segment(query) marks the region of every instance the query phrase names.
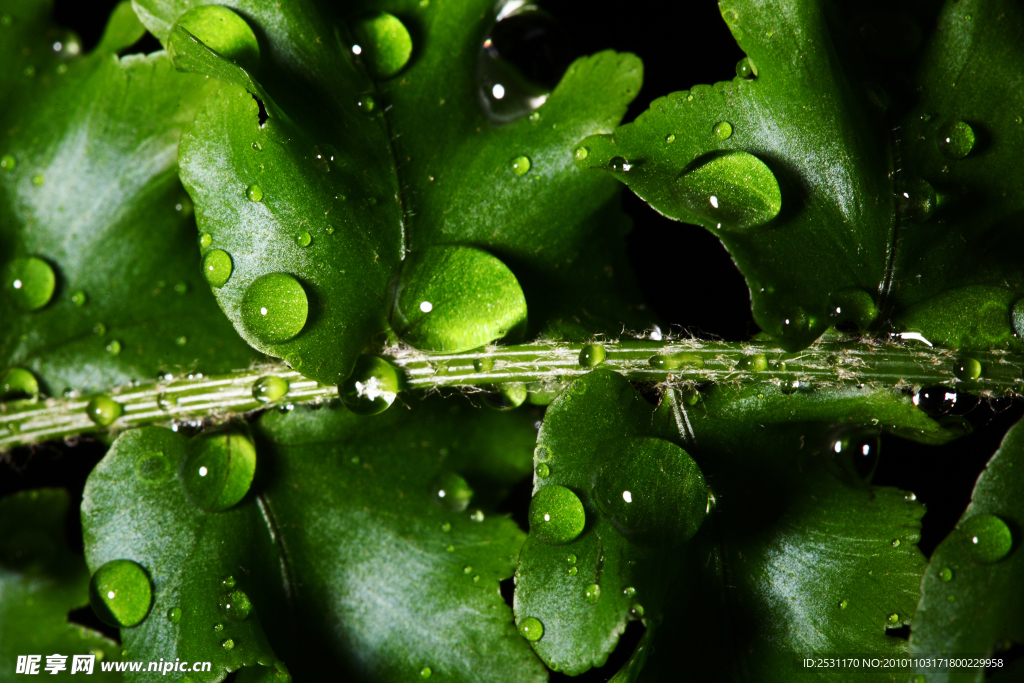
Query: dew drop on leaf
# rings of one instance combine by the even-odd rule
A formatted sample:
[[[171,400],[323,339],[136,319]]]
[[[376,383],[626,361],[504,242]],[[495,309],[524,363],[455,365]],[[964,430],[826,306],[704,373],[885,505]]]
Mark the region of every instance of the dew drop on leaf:
[[[248,492],[254,476],[256,465],[256,452],[252,441],[243,434],[233,431],[200,435],[189,441],[189,449],[180,466],[180,474],[185,491],[192,503],[202,510],[209,513],[224,511],[239,503]]]
[[[223,616],[233,621],[244,621],[249,615],[252,607],[251,602],[245,592],[238,590],[233,590],[220,596],[218,603],[218,609]]]
[[[39,395],[39,388],[37,379],[30,371],[20,368],[8,368],[0,378],[0,400],[9,400],[13,398],[31,398]]]
[[[296,278],[287,273],[269,273],[258,278],[249,285],[244,294],[241,307],[242,321],[247,331],[265,343],[271,343],[288,341],[298,335],[305,325],[308,314],[308,299],[304,289]]]
[[[949,567],[944,567],[939,571],[938,575],[941,580],[945,582],[951,581],[953,577],[953,570]]]
[[[89,586],[89,599],[94,612],[103,622],[112,626],[125,628],[137,625],[148,615],[152,600],[152,587],[146,571],[136,562],[125,559],[106,562],[92,576]]]
[[[975,143],[975,133],[972,127],[964,121],[956,120],[947,123],[940,127],[938,134],[938,146],[941,153],[947,157],[955,160],[965,158],[973,150]]]
[[[895,624],[899,623],[900,619],[898,614],[897,613],[889,614],[888,621],[891,624]]]
[[[593,368],[603,363],[606,357],[606,350],[604,346],[600,344],[589,344],[582,348],[579,355],[579,365],[586,368]]]
[[[424,667],[420,670],[419,675],[420,673],[420,678],[425,679],[430,678],[432,674],[432,669],[428,666],[429,667]]]
[[[582,503],[575,493],[569,489],[558,485],[548,485],[539,489],[530,502],[529,511],[530,531],[543,542],[554,545],[568,543],[575,539],[583,530],[586,520],[586,515]]]
[[[514,409],[522,405],[528,397],[529,393],[524,383],[505,383],[495,387],[497,391],[489,392],[484,394],[484,401],[490,408],[501,411]]]
[[[399,378],[396,369],[384,359],[370,355],[361,355],[356,361],[353,371],[339,386],[339,395],[345,406],[355,414],[364,415],[378,414],[389,408],[396,398],[399,387]]]
[[[636,594],[636,588],[631,586],[627,586],[623,588],[622,593],[624,597],[631,598]]]
[[[542,638],[544,631],[543,624],[537,619],[533,617],[527,617],[520,621],[518,625],[518,629],[521,635],[527,640],[531,642],[536,642]]]
[[[204,276],[211,286],[218,288],[223,287],[227,282],[232,274],[233,268],[231,257],[223,250],[216,249],[208,252],[204,257],[202,263]]]
[[[829,307],[829,318],[833,325],[845,322],[851,322],[862,330],[870,326],[877,318],[878,312],[874,299],[867,291],[857,288],[845,288],[831,295]]]
[[[737,76],[744,79],[752,79],[756,77],[756,72],[752,63],[747,57],[741,59],[737,62],[735,71]]]
[[[663,545],[677,545],[689,539],[699,528],[707,512],[707,490],[701,470],[683,449],[667,441],[654,438],[626,438],[609,441],[598,448],[596,459],[599,464],[592,478],[594,502],[608,521],[627,538],[636,543]]]
[[[71,299],[74,304],[79,307],[84,306],[88,299],[86,294],[84,291],[78,290],[72,294]]]
[[[229,651],[235,647],[235,643],[233,639],[229,638],[222,641],[221,645],[224,650]]]
[[[236,587],[236,580],[232,575],[228,575],[221,580],[221,585],[223,588],[230,589]]]
[[[463,477],[456,473],[448,471],[444,471],[435,476],[430,483],[430,494],[433,501],[444,510],[455,512],[462,512],[468,507],[473,495],[473,491]]]
[[[37,173],[32,176],[31,179],[32,184],[38,187],[41,186],[45,183],[45,177],[41,174]]]
[[[736,369],[751,372],[759,372],[767,369],[767,358],[762,354],[754,354],[750,355],[746,355],[737,362]]]
[[[182,615],[182,611],[180,607],[173,607],[168,610],[167,615],[168,620],[173,623],[178,623],[180,620]]]
[[[648,359],[648,365],[654,369],[668,371],[676,370],[685,366],[696,367],[704,367],[703,359],[698,354],[687,353],[686,352],[673,354],[657,354]]]
[[[592,605],[597,603],[601,594],[601,590],[599,584],[589,584],[584,590],[584,597],[587,602]]]
[[[960,357],[954,363],[953,372],[958,379],[968,381],[980,378],[982,371],[982,367],[979,361],[970,357]]]
[[[209,248],[212,243],[212,236],[208,233],[202,233],[199,238],[198,241],[199,246],[203,249]]]
[[[246,191],[246,195],[249,200],[253,202],[261,202],[263,198],[264,194],[262,187],[256,183],[248,187]]]
[[[536,470],[537,477],[541,478],[545,478],[550,476],[550,467],[545,463],[541,463],[537,465]]]
[[[285,379],[271,375],[260,378],[253,384],[252,393],[254,399],[261,403],[269,403],[278,400],[286,395],[289,389],[289,383]]]
[[[726,121],[723,121],[716,124],[713,129],[713,133],[718,140],[725,141],[731,137],[733,133],[733,128],[730,122]]]
[[[997,562],[1005,558],[1010,552],[1013,546],[1013,538],[1011,530],[1004,521],[995,515],[987,514],[978,514],[969,518],[960,525],[960,531],[968,546],[971,555],[976,561],[987,564]]]
[[[180,25],[203,42],[206,46],[246,69],[252,71],[258,68],[260,60],[260,52],[257,38],[245,20],[229,8],[218,5],[202,5],[191,9],[177,19],[176,23]]]
[[[119,355],[122,349],[122,346],[120,341],[116,339],[109,341],[105,348],[105,349],[110,355],[115,356]]]
[[[645,611],[642,605],[638,603],[636,603],[631,606],[629,610],[628,615],[631,620],[637,620],[643,618]]]
[[[4,154],[0,159],[0,170],[6,171],[10,171],[16,168],[17,164],[16,158],[9,154]]]
[[[880,447],[877,433],[869,430],[845,431],[834,437],[830,444],[830,452],[834,463],[842,477],[851,483],[863,483],[871,480],[878,462]]]
[[[589,150],[584,146],[580,146],[574,150],[574,160],[581,161],[587,158],[589,154]]]
[[[526,174],[531,169],[531,163],[529,158],[525,156],[517,156],[512,162],[512,170],[516,176],[521,176]]]
[[[846,609],[848,605],[848,600],[846,599],[842,599],[839,604],[840,609]]]
[[[309,246],[312,241],[312,237],[308,231],[303,231],[296,236],[296,242],[300,247],[304,248]]]
[[[622,172],[628,172],[631,170],[632,166],[625,158],[618,156],[612,158],[608,163],[609,168],[615,171]]]
[[[13,259],[4,271],[4,290],[10,297],[17,307],[25,311],[35,311],[45,306],[52,298],[56,284],[56,276],[51,266],[45,260],[35,257]]]
[[[123,413],[123,406],[108,396],[104,395],[99,395],[92,398],[87,405],[86,412],[91,421],[102,428],[110,425]]]
[[[713,228],[727,230],[744,230],[762,225],[776,217],[781,209],[781,191],[776,177],[764,162],[753,155],[742,151],[709,153],[692,162],[678,177],[672,187],[673,196],[679,205]]]
[[[937,205],[937,196],[935,190],[927,181],[918,178],[907,181],[897,193],[897,209],[906,220],[912,223],[921,223],[927,221],[932,215]]]
[[[386,12],[379,12],[359,18],[352,23],[353,36],[359,48],[358,52],[373,78],[383,79],[390,78],[403,69],[410,59],[413,49],[413,41],[408,30],[399,18]]]

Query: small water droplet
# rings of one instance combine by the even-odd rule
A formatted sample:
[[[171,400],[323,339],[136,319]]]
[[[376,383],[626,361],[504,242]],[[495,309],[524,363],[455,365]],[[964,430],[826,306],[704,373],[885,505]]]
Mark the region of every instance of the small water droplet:
[[[362,415],[371,415],[383,412],[395,401],[399,387],[399,378],[396,369],[384,359],[370,355],[361,355],[356,361],[353,371],[350,376],[339,384],[339,394],[345,406],[354,413]]]
[[[623,588],[622,593],[624,597],[631,598],[636,594],[636,588],[631,586],[627,586]]]
[[[213,631],[218,633],[222,631],[224,627],[222,623],[215,623],[213,626]]]
[[[955,361],[953,369],[954,375],[961,380],[968,381],[980,378],[982,371],[982,367],[979,361],[970,357],[961,357]]]
[[[9,368],[0,378],[0,399],[7,400],[14,398],[33,398],[39,394],[38,381],[30,371],[20,368]]]
[[[312,237],[309,232],[303,231],[296,236],[296,242],[300,247],[304,248],[309,246],[312,241]]]
[[[221,587],[228,589],[233,589],[236,585],[236,579],[232,575],[228,575],[221,580]]]
[[[228,651],[232,650],[235,646],[235,642],[231,637],[222,641],[221,645],[224,650]]]
[[[4,154],[0,159],[0,170],[6,171],[10,171],[16,168],[17,164],[16,158],[9,154]]]
[[[841,430],[838,435],[834,437],[830,444],[830,452],[832,456],[832,460],[841,475],[850,482],[859,484],[869,482],[877,466],[880,452],[880,444],[877,430]]]
[[[441,531],[446,533],[451,531],[451,526],[450,522],[444,522],[441,526]]]
[[[108,396],[104,395],[99,395],[92,398],[87,405],[86,412],[91,421],[101,427],[106,427],[110,425],[121,415],[123,408],[120,404]]]
[[[188,340],[186,336],[180,336],[175,339],[176,346],[184,346],[186,345]]]
[[[251,602],[246,594],[240,590],[233,590],[220,596],[218,603],[218,609],[223,616],[233,621],[243,621],[249,616],[252,606]]]
[[[848,605],[848,600],[844,598],[840,601],[839,605],[840,609],[846,609]]]
[[[889,614],[888,621],[891,624],[895,624],[899,623],[900,619],[899,615],[897,613]]]
[[[590,604],[596,604],[600,598],[601,590],[599,584],[590,584],[584,590],[584,599]]]
[[[648,359],[648,365],[653,368],[658,370],[671,371],[679,369],[686,366],[697,368],[704,366],[704,361],[699,355],[690,353],[684,353],[666,354],[657,354]]]
[[[517,156],[512,162],[512,168],[515,175],[520,176],[524,175],[531,169],[531,163],[529,158],[525,156]]]
[[[566,560],[567,564],[572,565],[576,564],[578,560],[577,555],[571,553],[566,556]]]
[[[257,203],[262,201],[264,194],[262,187],[256,183],[248,187],[246,191],[246,195],[249,200]]]
[[[746,57],[737,62],[735,71],[737,76],[744,79],[751,79],[756,78],[756,71],[752,62]]]
[[[550,474],[550,467],[544,463],[539,463],[536,468],[536,473],[539,478],[547,478]]]
[[[44,176],[38,173],[32,176],[31,179],[32,184],[38,187],[43,185],[45,181]]]
[[[473,363],[475,371],[479,373],[486,373],[491,371],[494,366],[494,361],[493,357],[487,356],[479,357],[474,359]]]
[[[177,406],[177,397],[163,393],[160,393],[157,398],[157,404],[160,409],[167,411],[172,407]]]
[[[152,453],[145,453],[137,459],[134,468],[135,472],[139,479],[148,484],[156,484],[165,480],[170,473],[171,469],[171,465],[169,461],[162,452],[156,452]]]
[[[576,576],[578,572],[578,567],[574,566],[572,566],[568,568],[567,572],[569,576]]]
[[[631,170],[632,166],[625,158],[618,156],[613,158],[607,163],[612,170],[620,172],[628,172]]]
[[[260,378],[253,384],[252,393],[254,399],[261,403],[269,403],[278,400],[286,395],[289,389],[289,384],[286,379],[271,375]]]
[[[268,273],[254,280],[246,289],[241,306],[242,321],[247,331],[265,343],[278,343],[290,340],[298,335],[306,324],[308,313],[308,299],[304,289],[296,278],[287,273]]]
[[[121,341],[114,339],[109,342],[105,347],[105,349],[109,354],[114,356],[119,355],[122,349]]]
[[[84,291],[79,290],[72,294],[71,299],[74,304],[79,307],[83,306],[87,301],[87,296]]]
[[[430,483],[430,493],[433,501],[442,509],[454,512],[462,512],[467,508],[473,495],[473,491],[463,477],[454,472],[444,471],[435,476]]]
[[[676,138],[675,134],[670,134],[666,136],[665,141],[670,144],[674,142]]]
[[[544,631],[543,624],[537,619],[533,617],[527,617],[520,621],[518,625],[518,629],[521,635],[527,640],[531,642],[536,642],[542,638]]]
[[[742,151],[708,153],[692,162],[678,177],[672,187],[672,193],[679,204],[710,227],[728,230],[744,230],[762,225],[776,217],[781,209],[781,190],[775,176],[765,163],[753,155]]]
[[[333,225],[328,225],[325,229],[326,234],[330,235],[334,235],[335,229]]]
[[[399,18],[386,12],[378,12],[363,17],[353,22],[352,31],[357,44],[352,46],[352,51],[360,57],[373,77],[379,79],[391,78],[401,71],[409,61],[413,50],[413,40],[408,30]]]
[[[204,276],[211,286],[218,288],[223,287],[227,282],[231,276],[233,269],[231,257],[223,250],[215,249],[208,252],[204,257],[202,263]]]
[[[180,464],[180,475],[185,491],[192,503],[202,510],[209,513],[227,510],[242,500],[248,492],[254,475],[256,463],[256,451],[251,439],[233,430],[220,433],[205,433],[191,440],[188,452]]]
[[[939,577],[942,581],[947,582],[951,581],[953,577],[953,570],[949,567],[944,567],[938,572]]]
[[[262,151],[263,148],[260,142],[257,141],[253,141],[251,146],[253,150],[258,151],[256,152]]]
[[[870,326],[878,316],[878,311],[873,297],[867,292],[858,288],[846,288],[830,295],[829,316],[831,323],[835,325],[849,321],[862,330]]]
[[[13,259],[4,270],[4,289],[9,295],[17,307],[26,311],[34,311],[42,308],[48,304],[52,297],[56,286],[56,277],[53,269],[45,260],[35,257]]]
[[[432,669],[428,666],[422,668],[419,673],[420,677],[424,679],[430,678],[432,674]]]
[[[945,124],[938,130],[938,146],[941,153],[952,160],[962,159],[969,155],[975,144],[975,133],[972,127],[964,121],[956,120]]]
[[[644,614],[644,609],[642,605],[638,603],[636,603],[631,606],[629,610],[628,615],[631,620],[637,620],[643,618]]]
[[[897,208],[904,217],[912,223],[921,223],[927,221],[933,213],[937,205],[937,196],[935,190],[928,182],[918,178],[908,181],[897,193]]]
[[[152,601],[152,587],[145,569],[136,562],[124,558],[104,563],[92,576],[89,586],[89,599],[94,612],[103,622],[116,627],[126,628],[139,624],[148,614]]]
[[[200,247],[203,249],[210,247],[212,243],[212,236],[208,233],[202,233],[199,238],[198,242]]]
[[[592,368],[597,366],[604,362],[607,354],[604,346],[600,344],[589,344],[582,348],[579,355],[579,365],[586,368]]]
[[[893,539],[891,543],[892,547],[896,548],[900,546],[901,544],[901,540],[899,539]]]
[[[716,124],[713,129],[713,132],[716,138],[722,141],[729,139],[733,133],[733,128],[730,122],[727,121],[723,121]]]
[[[754,354],[750,355],[746,355],[737,362],[736,369],[751,372],[760,372],[767,369],[767,358],[762,354]]]
[[[574,154],[574,159],[577,161],[581,161],[587,158],[589,153],[588,149],[584,146],[580,146],[575,149]]]
[[[357,107],[366,114],[372,114],[376,108],[376,103],[373,97],[369,95],[366,95],[357,102]]]
[[[543,542],[554,545],[572,542],[583,530],[586,519],[585,511],[579,498],[570,489],[556,485],[547,485],[538,490],[531,500],[529,510],[530,530]]]
[[[967,542],[971,555],[976,561],[988,564],[997,562],[1005,558],[1010,552],[1013,546],[1013,538],[1011,530],[1004,521],[995,515],[987,514],[978,514],[969,518],[960,525],[960,530]]]
[[[167,615],[168,620],[173,623],[178,623],[180,620],[182,615],[182,611],[180,607],[173,607],[168,610]]]

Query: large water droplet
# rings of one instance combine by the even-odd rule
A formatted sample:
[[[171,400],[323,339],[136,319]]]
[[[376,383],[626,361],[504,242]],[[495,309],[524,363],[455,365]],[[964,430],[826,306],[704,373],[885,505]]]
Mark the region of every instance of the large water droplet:
[[[123,559],[108,562],[103,565],[93,574],[89,586],[89,600],[94,612],[103,622],[112,626],[125,628],[137,625],[146,617],[150,609],[152,600],[152,587],[146,571],[134,561]]]
[[[353,47],[353,52],[359,54],[373,78],[383,79],[390,78],[403,69],[410,59],[413,49],[413,43],[409,32],[400,19],[386,12],[378,12],[356,20],[352,25],[352,31],[356,43]]]
[[[849,322],[855,324],[859,330],[863,330],[870,326],[877,318],[878,312],[874,299],[867,291],[857,288],[846,288],[831,295],[830,299],[829,316],[833,325]]]
[[[189,499],[198,507],[207,512],[217,512],[229,509],[241,501],[249,490],[256,468],[256,450],[251,440],[239,432],[229,431],[216,434],[202,434],[189,442],[189,451],[180,466],[180,476]]]
[[[678,545],[694,535],[705,517],[708,499],[707,490],[701,470],[685,451],[668,441],[654,438],[628,438],[610,441],[599,447],[596,458],[600,463],[592,479],[594,502],[604,515],[624,536],[637,543],[660,545]]]
[[[880,449],[880,442],[877,433],[873,431],[855,430],[844,430],[835,435],[830,442],[829,447],[833,462],[837,468],[839,475],[851,483],[869,482],[877,466]]]
[[[37,310],[45,306],[52,298],[56,283],[56,276],[51,266],[44,260],[34,257],[14,259],[10,262],[5,270],[4,277],[4,289],[18,308],[27,311]]]
[[[957,359],[954,363],[953,371],[955,376],[961,380],[969,381],[979,379],[982,373],[982,367],[979,361],[973,358],[965,356]]]
[[[710,227],[728,230],[743,230],[765,224],[777,216],[781,208],[781,191],[776,177],[764,162],[753,155],[742,151],[712,153],[699,158],[685,169],[672,186],[672,194],[680,205]]]
[[[123,412],[123,406],[108,396],[104,395],[99,395],[92,398],[87,405],[86,412],[89,418],[97,425],[101,427],[106,427],[112,424]]]
[[[528,641],[533,642],[540,640],[544,632],[543,624],[537,619],[533,617],[528,617],[521,620],[518,625],[518,629],[521,635]]]
[[[203,5],[192,8],[174,22],[180,25],[202,41],[206,46],[246,69],[252,71],[258,68],[260,60],[260,52],[258,42],[252,30],[243,18],[226,7],[215,5]]]
[[[252,393],[254,399],[261,403],[268,403],[278,400],[286,395],[289,389],[289,383],[283,378],[271,375],[260,378],[253,384]]]
[[[246,594],[240,590],[234,590],[221,595],[218,602],[218,609],[223,616],[233,621],[240,621],[244,620],[249,616],[252,606],[251,602]]]
[[[269,273],[258,278],[249,285],[245,292],[241,306],[242,321],[247,331],[265,343],[272,343],[288,341],[298,335],[305,325],[308,314],[308,300],[304,289],[296,278],[286,273]]]
[[[583,347],[579,355],[579,363],[582,367],[589,368],[595,367],[603,363],[606,357],[606,350],[604,346],[599,344],[590,344]]]
[[[17,398],[33,398],[39,394],[38,381],[30,371],[20,368],[10,368],[4,372],[0,380],[0,400],[9,400]]]
[[[380,413],[387,409],[394,401],[400,386],[398,373],[392,365],[380,357],[369,355],[362,355],[357,359],[352,374],[339,385],[339,394],[345,406],[354,413],[362,415],[372,415]]]
[[[928,220],[935,210],[937,203],[937,197],[934,188],[926,181],[920,178],[907,181],[897,193],[897,207],[900,213],[911,223],[920,223]]]
[[[462,512],[467,508],[473,495],[473,491],[463,477],[453,472],[445,471],[434,477],[430,484],[430,494],[435,503],[443,509],[455,512]]]
[[[227,282],[232,274],[233,268],[231,257],[223,250],[215,249],[208,252],[204,257],[202,263],[204,276],[211,286],[218,288],[223,287]]]
[[[549,544],[562,544],[571,542],[582,532],[586,521],[585,510],[579,498],[570,489],[556,485],[548,485],[539,489],[532,499],[529,508],[530,530],[542,541]]]
[[[945,124],[938,130],[938,146],[943,155],[951,159],[961,159],[969,155],[975,144],[975,133],[972,127],[964,121],[956,120]]]
[[[1013,548],[1013,536],[1011,530],[1004,521],[995,515],[987,514],[978,514],[967,519],[960,526],[960,531],[968,546],[970,553],[975,560],[982,563],[995,563],[1005,558]]]

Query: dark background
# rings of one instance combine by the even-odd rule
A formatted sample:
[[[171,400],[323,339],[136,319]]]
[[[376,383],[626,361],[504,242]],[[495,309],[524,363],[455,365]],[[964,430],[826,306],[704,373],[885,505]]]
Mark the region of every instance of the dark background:
[[[535,71],[539,79],[557,79],[559,68],[571,57],[610,48],[638,54],[645,64],[644,87],[626,115],[627,122],[646,109],[654,98],[698,84],[731,79],[742,54],[729,33],[713,0],[646,3],[635,10],[620,4],[613,16],[593,3],[572,0],[540,3],[555,22],[531,28],[533,43],[523,48],[521,35],[508,38],[525,69]],[[702,228],[676,223],[662,218],[627,190],[622,195],[623,208],[635,222],[628,240],[629,254],[646,299],[664,321],[728,340],[742,340],[759,331],[751,318],[747,286],[718,240]],[[950,532],[969,501],[974,482],[1005,433],[1024,413],[1021,403],[964,400],[958,402],[975,428],[972,434],[944,447],[928,447],[888,436],[882,436],[881,457],[873,482],[914,491],[929,510],[923,522],[921,549],[927,554]],[[86,476],[105,451],[105,446],[89,438],[73,445],[55,444],[15,451],[0,467],[0,494],[42,486],[66,486],[79,501]],[[86,50],[97,43],[106,17],[116,2],[105,0],[55,0],[56,21],[79,32]],[[628,657],[643,629],[635,621],[606,666],[574,679],[579,682],[608,680]],[[69,521],[69,539],[81,549],[81,536],[76,514]],[[149,36],[127,52],[158,50],[160,46]],[[75,620],[99,628],[88,607],[74,614]],[[520,492],[524,510],[512,510],[517,518],[523,519],[529,487]],[[643,11],[643,7],[656,7],[656,16]],[[552,681],[569,679],[556,673]]]

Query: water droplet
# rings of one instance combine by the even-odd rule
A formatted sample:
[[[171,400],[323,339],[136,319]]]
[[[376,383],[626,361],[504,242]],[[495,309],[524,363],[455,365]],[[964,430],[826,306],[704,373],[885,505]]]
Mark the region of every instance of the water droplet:
[[[524,175],[531,169],[531,163],[529,158],[525,156],[518,156],[512,162],[512,168],[515,175],[520,176]]]
[[[462,512],[467,508],[473,495],[473,491],[463,477],[454,472],[444,471],[435,476],[430,483],[430,493],[434,502],[443,509],[454,512]]]
[[[253,384],[252,393],[254,399],[261,403],[269,403],[278,400],[286,395],[289,389],[289,383],[284,379],[273,375],[260,378]]]
[[[189,441],[189,450],[180,466],[180,473],[185,491],[192,503],[204,511],[209,513],[227,510],[242,500],[249,491],[256,465],[256,450],[251,440],[236,430],[213,434],[205,433]]]
[[[699,355],[690,353],[684,353],[666,354],[660,354],[652,356],[648,361],[649,366],[657,370],[672,371],[686,366],[699,368],[704,366],[704,361]]]
[[[643,618],[644,614],[644,609],[642,605],[638,603],[631,605],[629,610],[628,615],[631,620],[637,620]]]
[[[419,673],[421,678],[426,679],[431,677],[432,673],[432,669],[428,666],[421,669]]]
[[[956,120],[945,124],[938,130],[938,146],[941,153],[951,159],[962,159],[969,155],[975,144],[975,133],[972,127],[964,121]]]
[[[372,114],[376,108],[376,103],[373,97],[369,95],[366,95],[357,102],[357,107],[366,114]]]
[[[399,387],[399,378],[396,369],[384,359],[370,355],[361,355],[356,361],[353,371],[350,376],[339,385],[339,394],[345,406],[354,413],[362,415],[373,415],[383,412],[395,401]]]
[[[231,257],[223,250],[216,249],[208,252],[204,257],[202,263],[203,271],[204,275],[211,286],[218,288],[223,287],[227,282],[232,274],[233,268]]]
[[[673,134],[668,134],[665,139],[666,143],[670,144],[674,142],[676,138],[677,137]]]
[[[551,458],[551,453],[549,449],[545,446],[541,445],[541,446],[536,447],[534,454],[535,459],[539,462],[548,462]]]
[[[634,542],[648,544],[680,544],[694,535],[705,517],[708,502],[707,489],[700,469],[685,451],[671,442],[654,438],[626,438],[608,442],[598,449],[597,458],[600,463],[593,477],[593,499],[598,508],[618,531]]]
[[[93,333],[99,336],[102,336],[106,334],[106,326],[102,322],[98,322],[93,328]]]
[[[160,409],[165,411],[177,405],[177,397],[163,393],[160,393],[157,398],[157,404]]]
[[[878,311],[873,297],[867,292],[858,288],[847,288],[831,295],[830,299],[829,316],[831,323],[835,325],[845,322],[851,322],[862,330],[868,328],[877,317]]]
[[[599,584],[591,584],[584,589],[584,599],[590,604],[596,604],[600,598],[601,590]]]
[[[848,600],[846,599],[842,599],[839,604],[840,609],[846,609],[848,605]]]
[[[756,78],[756,70],[752,62],[746,57],[737,62],[735,71],[737,76],[744,79],[751,79]]]
[[[897,613],[889,614],[888,621],[891,624],[895,624],[899,623],[900,619],[899,615]]]
[[[235,643],[233,639],[229,638],[222,641],[221,645],[224,650],[229,651],[235,647]]]
[[[0,159],[0,170],[6,171],[10,171],[16,168],[17,164],[16,158],[9,154],[4,154]]]
[[[472,571],[472,566],[465,566],[463,570],[464,574],[470,574]]]
[[[256,141],[254,141],[251,146],[253,150],[259,152],[263,150],[263,148],[260,142]]]
[[[754,354],[745,356],[738,361],[736,365],[736,369],[750,372],[759,372],[767,369],[767,358],[762,354]]]
[[[914,678],[914,683],[926,683],[926,678],[924,674],[917,674]]]
[[[484,400],[488,407],[497,410],[509,410],[517,408],[523,404],[528,397],[529,393],[525,383],[507,383],[494,386],[496,391],[483,394]]]
[[[312,237],[309,232],[304,231],[296,236],[296,242],[300,247],[304,248],[309,246],[312,241]]]
[[[901,544],[901,540],[899,539],[894,539],[891,543],[892,547],[896,548],[900,546]]]
[[[840,475],[850,482],[856,484],[869,482],[877,466],[880,448],[880,442],[877,432],[868,430],[843,430],[830,442],[830,451],[832,455],[832,460]]]
[[[733,128],[730,122],[726,121],[723,121],[716,124],[713,129],[713,132],[716,138],[722,141],[729,139],[733,133]]]
[[[168,620],[173,623],[179,623],[182,615],[182,611],[180,607],[173,607],[168,610],[167,615]]]
[[[451,526],[450,522],[444,522],[441,526],[441,531],[446,533],[451,531]]]
[[[175,342],[177,346],[184,346],[186,345],[188,340],[186,336],[180,336],[176,338]]]
[[[631,598],[636,594],[636,588],[631,586],[627,586],[623,588],[622,593],[624,597]]]
[[[928,182],[918,178],[908,181],[897,193],[897,207],[900,213],[911,223],[921,223],[929,219],[937,206],[937,198],[935,190]]]
[[[582,348],[579,355],[579,363],[582,367],[589,368],[595,367],[603,363],[606,357],[606,350],[604,346],[599,344],[589,344]]]
[[[578,569],[576,566],[572,566],[567,569],[568,576],[576,576],[578,573]]]
[[[134,470],[139,479],[148,484],[156,484],[161,482],[167,478],[171,471],[171,464],[167,457],[161,452],[155,452],[151,453],[145,453],[137,459],[134,466]]]
[[[122,349],[122,346],[120,341],[116,339],[109,341],[105,348],[105,349],[110,355],[115,356],[119,355]]]
[[[86,412],[89,418],[97,425],[101,427],[106,427],[112,424],[121,414],[123,410],[122,406],[111,398],[105,395],[99,395],[92,398],[87,405]]]
[[[14,398],[33,398],[39,394],[38,381],[30,371],[20,368],[9,368],[0,378],[0,399],[7,400]]]
[[[213,631],[218,633],[222,631],[224,627],[222,623],[215,623],[213,626]]]
[[[544,463],[539,463],[536,468],[536,473],[539,478],[547,478],[550,474],[550,466]]]
[[[334,235],[335,229],[333,225],[328,225],[325,229],[326,234],[330,235]]]
[[[672,187],[672,193],[679,204],[706,224],[717,229],[742,230],[762,225],[776,217],[781,209],[781,191],[775,176],[765,163],[753,155],[742,151],[709,153],[692,162],[680,175]]]
[[[56,276],[51,266],[45,260],[35,257],[14,259],[8,264],[4,274],[4,288],[18,308],[27,311],[37,310],[45,306],[52,298],[56,283]]]
[[[244,19],[226,7],[215,5],[203,5],[192,8],[175,21],[198,38],[210,48],[226,58],[251,71],[258,68],[260,59],[259,44],[252,30]]]
[[[960,530],[968,545],[971,555],[976,561],[987,564],[997,562],[1005,558],[1011,551],[1013,544],[1012,532],[1003,520],[992,514],[978,514],[969,518],[960,525]]]
[[[358,19],[351,26],[357,46],[353,46],[353,51],[360,56],[372,76],[378,79],[391,78],[402,70],[410,59],[413,49],[413,43],[409,32],[400,19],[386,12],[378,12]]]
[[[233,621],[243,621],[249,616],[252,606],[251,602],[246,594],[240,590],[233,590],[220,596],[218,603],[218,609],[223,616]]]
[[[554,545],[568,543],[575,539],[583,530],[586,520],[586,514],[580,499],[570,489],[556,485],[548,485],[539,489],[530,502],[529,512],[530,530],[543,542]]]
[[[264,194],[261,186],[257,184],[253,184],[248,187],[246,191],[246,195],[249,200],[253,202],[261,202],[263,198]]]
[[[454,552],[455,549],[453,545],[449,545],[446,547],[446,551],[450,553],[453,552]]]
[[[477,522],[484,522],[485,516],[482,510],[476,509],[470,516],[470,520]]]
[[[581,161],[587,158],[589,152],[587,148],[583,146],[575,148],[574,155],[574,159],[577,161]]]
[[[92,576],[89,586],[89,600],[95,614],[104,622],[112,626],[125,628],[137,625],[148,615],[152,600],[152,587],[146,571],[136,562],[125,559],[106,562]]]
[[[578,560],[577,555],[571,553],[566,556],[566,560],[567,564],[572,565],[576,564]]]
[[[494,359],[489,356],[474,358],[473,365],[477,373],[486,373],[491,371],[494,366]]]
[[[970,357],[961,357],[955,361],[953,369],[954,375],[961,380],[969,381],[979,379],[982,373],[982,367],[979,361]]]
[[[628,172],[631,170],[632,166],[625,158],[618,156],[613,158],[607,163],[612,170],[620,172]]]
[[[247,288],[241,305],[242,321],[247,331],[265,343],[278,343],[290,340],[299,334],[305,325],[308,314],[308,300],[304,289],[296,278],[286,273],[268,273],[254,280]]]
[[[945,582],[951,581],[953,577],[953,570],[949,567],[944,567],[939,571],[938,575],[941,580]]]
[[[528,641],[533,642],[540,640],[543,635],[544,629],[543,624],[537,619],[533,617],[527,617],[519,622],[518,629],[521,635]]]
[[[43,185],[45,181],[44,176],[38,173],[32,176],[31,179],[32,184],[38,187]]]
[[[202,249],[208,248],[212,243],[212,236],[208,233],[204,233],[200,235],[198,242]]]
[[[221,580],[221,586],[226,589],[233,589],[236,585],[236,580],[232,575],[228,575]]]

